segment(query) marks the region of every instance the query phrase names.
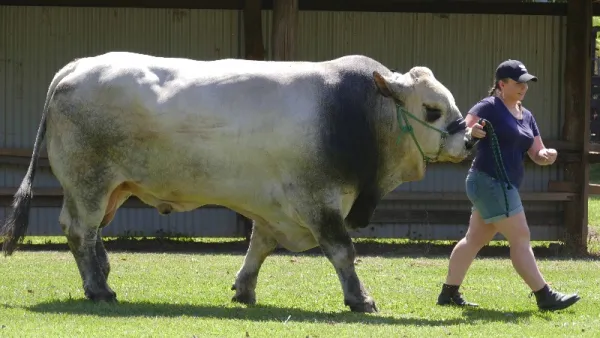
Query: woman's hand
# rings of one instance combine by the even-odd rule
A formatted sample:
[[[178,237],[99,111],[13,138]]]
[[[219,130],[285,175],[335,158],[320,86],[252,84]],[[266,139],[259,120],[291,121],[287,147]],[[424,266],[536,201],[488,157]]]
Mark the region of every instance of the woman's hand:
[[[480,139],[485,137],[486,136],[486,132],[483,130],[483,126],[478,123],[476,123],[472,126],[471,131],[471,136],[475,138],[479,138]]]
[[[549,165],[553,164],[556,160],[557,156],[557,152],[555,149],[547,148],[542,148],[538,153],[539,164],[542,165]]]

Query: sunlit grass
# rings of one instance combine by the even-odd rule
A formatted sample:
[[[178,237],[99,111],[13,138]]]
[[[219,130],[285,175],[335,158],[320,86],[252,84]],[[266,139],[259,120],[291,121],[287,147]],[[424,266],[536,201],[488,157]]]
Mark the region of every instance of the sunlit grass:
[[[509,260],[504,258],[482,258],[475,261],[462,288],[467,297],[481,305],[480,309],[470,310],[435,306],[435,301],[445,274],[447,258],[370,257],[360,257],[357,266],[359,276],[377,302],[380,312],[376,314],[358,314],[349,312],[343,304],[340,285],[331,264],[321,255],[302,255],[274,254],[267,259],[259,276],[257,291],[258,305],[249,308],[229,301],[234,292],[229,289],[243,259],[242,255],[110,253],[113,269],[109,281],[118,295],[119,305],[93,304],[83,299],[80,279],[72,255],[67,252],[17,252],[14,256],[0,259],[0,336],[5,337],[119,337],[123,336],[200,337],[212,336],[229,337],[279,337],[283,336],[306,337],[374,337],[470,335],[479,336],[596,336],[600,334],[600,296],[596,288],[600,281],[600,260],[540,260],[540,266],[547,279],[560,291],[581,293],[582,301],[571,308],[557,313],[539,313],[525,285],[514,271]]]

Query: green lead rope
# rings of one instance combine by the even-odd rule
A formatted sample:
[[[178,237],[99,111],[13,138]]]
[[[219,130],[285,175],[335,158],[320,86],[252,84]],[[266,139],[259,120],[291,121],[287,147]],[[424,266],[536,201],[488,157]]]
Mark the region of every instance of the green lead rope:
[[[491,137],[491,147],[493,152],[495,163],[496,164],[495,168],[497,175],[500,179],[506,183],[506,187],[504,184],[501,184],[504,196],[506,211],[506,216],[509,217],[509,204],[507,194],[507,190],[513,189],[509,179],[502,159],[500,146],[492,124],[488,121],[484,119],[480,119],[478,123],[483,126],[484,131]]]

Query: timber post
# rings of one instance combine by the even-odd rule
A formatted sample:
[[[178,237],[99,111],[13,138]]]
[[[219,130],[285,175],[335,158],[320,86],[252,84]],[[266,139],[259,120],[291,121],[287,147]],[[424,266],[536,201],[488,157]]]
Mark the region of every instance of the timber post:
[[[591,62],[590,45],[592,22],[592,0],[569,0],[567,12],[566,55],[564,78],[565,84],[565,112],[563,130],[563,136],[564,140],[575,145],[581,157],[581,161],[565,164],[565,180],[573,183],[576,188],[575,195],[572,201],[565,202],[565,232],[563,236],[569,251],[580,254],[587,253],[588,221],[589,167],[589,154],[590,132],[589,128],[591,89]]]
[[[296,59],[296,50],[298,18],[299,7],[298,6],[298,0],[273,0],[273,25],[272,38],[273,60],[280,61],[291,61]]]
[[[262,0],[245,0],[243,12],[244,25],[245,59],[258,60],[264,60],[264,48],[262,32],[262,21],[261,12]]]

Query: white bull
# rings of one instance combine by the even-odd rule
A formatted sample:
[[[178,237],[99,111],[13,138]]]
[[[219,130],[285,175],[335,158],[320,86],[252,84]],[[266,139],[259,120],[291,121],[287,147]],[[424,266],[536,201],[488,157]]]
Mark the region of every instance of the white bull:
[[[122,203],[133,194],[162,213],[189,211],[210,203],[225,206],[253,220],[254,224],[249,247],[242,266],[235,279],[233,300],[249,304],[256,302],[255,289],[259,270],[266,257],[279,245],[297,253],[319,246],[335,268],[342,286],[345,304],[353,311],[377,312],[377,307],[360,282],[354,267],[355,251],[347,229],[365,227],[380,199],[403,182],[422,179],[425,171],[424,156],[431,161],[462,161],[469,153],[470,137],[452,95],[426,67],[416,67],[404,74],[393,72],[373,59],[363,56],[348,56],[324,62],[269,62],[229,59],[209,61],[156,57],[131,53],[115,52],[73,61],[59,71],[50,84],[29,168],[15,197],[13,214],[2,227],[5,255],[11,255],[26,233],[33,181],[41,144],[46,133],[48,155],[52,170],[64,190],[64,198],[59,220],[79,269],[86,297],[92,300],[116,301],[116,294],[107,283],[110,267],[99,229],[109,224]],[[397,114],[408,119],[400,124]]]

